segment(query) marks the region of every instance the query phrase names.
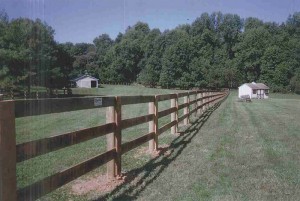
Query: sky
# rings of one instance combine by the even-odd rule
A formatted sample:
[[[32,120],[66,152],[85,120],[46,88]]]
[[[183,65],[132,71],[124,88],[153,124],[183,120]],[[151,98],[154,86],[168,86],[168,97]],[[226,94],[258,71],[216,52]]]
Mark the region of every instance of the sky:
[[[25,17],[33,19],[39,18],[44,21],[55,30],[55,40],[61,43],[67,42],[71,42],[75,43],[84,42],[92,43],[93,39],[102,34],[107,33],[114,39],[120,31],[123,34],[127,27],[134,25],[137,21],[146,22],[151,28],[158,28],[162,31],[168,29],[172,29],[181,24],[190,24],[204,12],[210,13],[220,11],[223,13],[228,13],[237,14],[243,18],[250,17],[256,17],[264,21],[270,21],[280,23],[285,22],[289,15],[295,12],[300,12],[300,0],[0,0],[0,11],[5,10],[11,20],[20,17]]]

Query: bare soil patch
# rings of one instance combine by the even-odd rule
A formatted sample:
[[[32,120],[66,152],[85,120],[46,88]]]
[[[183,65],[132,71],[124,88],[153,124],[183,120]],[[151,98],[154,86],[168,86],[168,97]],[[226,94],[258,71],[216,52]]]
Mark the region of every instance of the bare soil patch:
[[[101,193],[105,193],[110,191],[117,187],[119,185],[120,185],[125,182],[125,176],[118,178],[114,179],[110,179],[105,175],[99,175],[94,178],[90,178],[86,179],[85,180],[81,179],[75,181],[71,188],[72,194],[77,195],[84,195],[92,191],[96,191]]]

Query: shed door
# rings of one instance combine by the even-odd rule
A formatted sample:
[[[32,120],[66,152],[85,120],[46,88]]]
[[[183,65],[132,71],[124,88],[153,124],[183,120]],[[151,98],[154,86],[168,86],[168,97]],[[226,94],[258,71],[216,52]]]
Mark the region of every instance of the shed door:
[[[91,81],[91,87],[93,88],[97,87],[96,84],[97,86],[97,81]]]

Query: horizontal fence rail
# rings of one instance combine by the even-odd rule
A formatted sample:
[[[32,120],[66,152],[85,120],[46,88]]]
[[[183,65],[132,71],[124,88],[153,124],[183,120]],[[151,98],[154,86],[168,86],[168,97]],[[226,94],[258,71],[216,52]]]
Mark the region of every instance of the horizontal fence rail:
[[[83,175],[107,163],[107,173],[108,177],[115,177],[121,175],[121,155],[149,141],[149,151],[152,152],[158,150],[158,136],[171,129],[171,133],[175,134],[178,130],[178,124],[183,121],[184,126],[188,124],[191,115],[201,115],[210,107],[222,100],[228,95],[228,91],[198,91],[197,90],[173,94],[164,94],[152,96],[127,96],[105,97],[91,96],[93,97],[50,99],[3,101],[0,100],[0,157],[1,161],[0,166],[0,200],[22,201],[31,200],[35,200],[45,195]],[[17,189],[16,176],[16,169],[17,163],[32,159],[32,158],[58,150],[102,136],[106,136],[107,142],[107,151],[94,157],[52,175],[23,188]],[[88,109],[102,108],[106,108],[106,124],[57,135],[42,139],[16,144],[15,129],[15,118],[45,114],[65,112]],[[149,114],[132,118],[122,119],[122,105],[149,103]],[[148,122],[150,131],[133,140],[122,143],[122,130]],[[171,101],[170,108],[159,111],[158,103],[161,101]],[[162,126],[158,125],[158,119],[168,115],[172,116],[170,122]],[[183,109],[183,115],[178,118],[178,111]],[[179,98],[183,98],[184,103],[179,104]]]

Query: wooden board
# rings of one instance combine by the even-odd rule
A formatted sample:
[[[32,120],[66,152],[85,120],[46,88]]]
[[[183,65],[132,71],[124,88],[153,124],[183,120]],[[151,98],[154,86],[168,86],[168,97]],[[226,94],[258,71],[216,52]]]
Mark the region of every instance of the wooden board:
[[[147,115],[141,116],[133,118],[127,119],[122,120],[121,123],[121,128],[124,129],[134,126],[144,123],[151,121],[154,119],[154,114],[149,114]]]
[[[83,175],[106,163],[114,158],[116,154],[116,149],[111,150],[96,156],[83,162],[48,177],[47,177],[24,188],[17,190],[17,200],[22,201],[36,200],[46,194],[53,191],[58,188]]]
[[[189,106],[189,103],[185,103],[178,105],[178,110],[180,110]]]
[[[162,95],[157,95],[156,98],[157,101],[161,101],[168,100],[172,99],[177,98],[177,94],[160,94]]]
[[[160,128],[158,130],[158,135],[159,135],[166,131],[177,124],[177,120],[175,120],[171,122],[167,124],[166,124]]]
[[[81,97],[77,98],[63,98],[43,99],[34,100],[36,99],[21,100],[15,100],[15,118],[21,117],[39,115],[52,113],[56,113],[88,109],[105,107],[114,105],[115,97]]]
[[[98,137],[105,135],[109,133],[113,132],[116,126],[115,123],[110,123],[103,125],[89,128],[80,130],[59,135],[32,141],[23,143],[16,146],[17,153],[16,154],[17,162],[20,162],[41,155],[60,149],[73,145],[92,139]]]
[[[189,105],[195,104],[198,100],[199,99],[195,99],[191,101],[190,100]]]
[[[181,92],[183,93],[178,93],[178,98],[183,97],[189,95],[189,92]]]
[[[14,101],[1,101],[0,104],[0,201],[16,201],[16,187],[17,189],[16,180],[16,145],[15,147],[16,141],[15,127],[14,106]]]
[[[153,96],[121,96],[119,97],[122,105],[136,104],[143,103],[154,102],[155,97]]]
[[[175,107],[170,108],[159,112],[158,113],[158,118],[160,118],[168,115],[172,113],[176,112],[177,108]]]
[[[133,140],[129,142],[123,143],[122,146],[122,154],[123,154],[143,144],[155,138],[154,137],[155,132],[150,132],[152,133],[149,133]]]
[[[187,114],[185,114],[178,118],[178,122],[181,122],[182,121],[189,116],[188,112]]]
[[[189,112],[191,113],[189,114],[192,114],[196,112],[197,112],[198,108],[197,107],[195,108]]]
[[[193,95],[198,93],[198,91],[191,91],[190,90],[189,95]]]

